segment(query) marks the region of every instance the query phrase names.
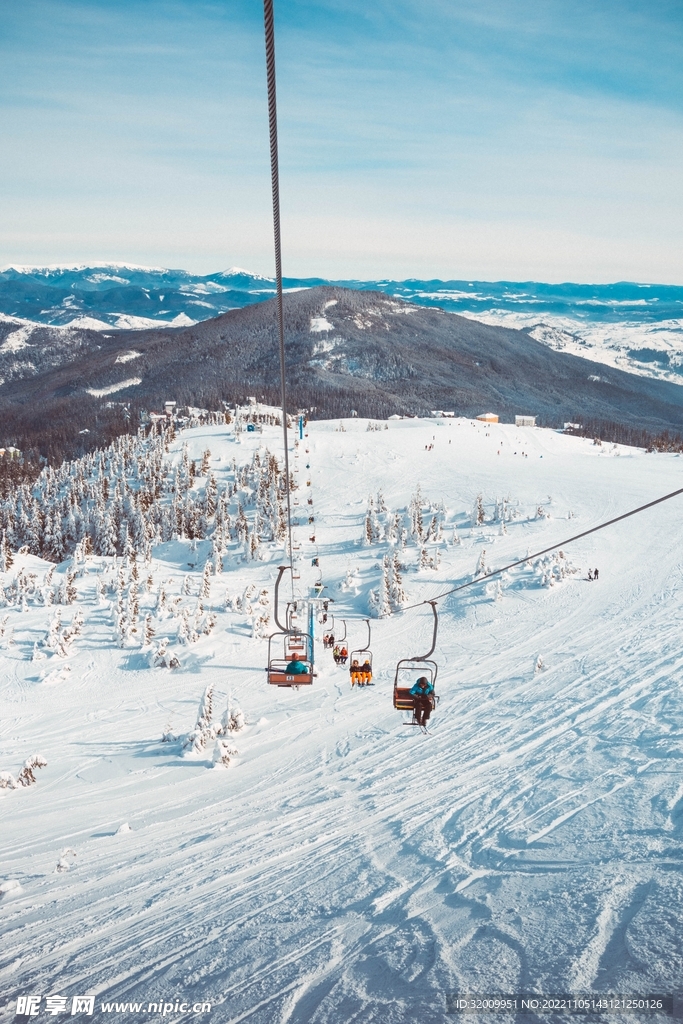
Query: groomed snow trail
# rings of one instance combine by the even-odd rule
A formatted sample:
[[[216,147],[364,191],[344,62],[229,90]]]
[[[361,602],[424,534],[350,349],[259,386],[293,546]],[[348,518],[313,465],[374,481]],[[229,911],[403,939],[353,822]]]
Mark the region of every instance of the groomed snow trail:
[[[17,994],[95,994],[99,1017],[102,1002],[209,1001],[213,1021],[258,1024],[396,1024],[445,1021],[447,993],[677,992],[683,980],[683,826],[682,742],[683,503],[680,498],[566,548],[567,561],[577,570],[551,586],[540,586],[540,567],[515,569],[501,586],[484,582],[440,603],[438,705],[426,737],[392,709],[391,690],[396,660],[428,649],[432,622],[428,607],[373,621],[374,687],[355,689],[316,637],[317,680],[311,689],[278,690],[265,682],[266,642],[251,638],[245,620],[221,611],[225,588],[234,593],[250,583],[272,587],[279,553],[262,562],[235,562],[212,581],[211,605],[219,611],[216,632],[191,648],[176,672],[148,668],[138,649],[117,649],[105,611],[93,600],[95,571],[77,583],[87,622],[63,678],[54,677],[63,660],[29,661],[33,642],[46,628],[47,610],[11,611],[17,646],[0,652],[1,770],[15,770],[35,750],[49,761],[33,788],[2,792],[3,878],[21,883],[1,899],[4,1019],[13,1019]],[[369,588],[377,589],[386,542],[360,546],[368,495],[382,491],[389,510],[406,509],[419,481],[425,504],[446,506],[439,568],[416,570],[418,548],[399,549],[411,604],[472,577],[482,550],[491,569],[683,485],[683,460],[532,430],[464,421],[391,421],[388,430],[366,431],[366,420],[343,423],[312,423],[296,457],[301,597],[311,592],[317,556],[336,619],[347,618],[349,647],[364,642]],[[213,682],[221,711],[229,692],[249,723],[233,740],[240,753],[229,769],[211,767],[211,754],[190,760],[159,739],[169,723],[176,734],[192,729],[200,695]],[[235,440],[228,428],[202,428],[185,434],[195,457],[209,444],[214,459],[246,461],[261,443],[278,452],[278,429]],[[155,552],[155,574],[180,577],[187,572],[187,546],[169,544]],[[472,528],[470,513],[481,492],[488,522]],[[504,523],[490,521],[498,498],[516,513]],[[198,1014],[171,1013],[167,1020],[197,1019]],[[599,582],[587,582],[587,569],[598,566]],[[69,870],[55,870],[68,849]]]

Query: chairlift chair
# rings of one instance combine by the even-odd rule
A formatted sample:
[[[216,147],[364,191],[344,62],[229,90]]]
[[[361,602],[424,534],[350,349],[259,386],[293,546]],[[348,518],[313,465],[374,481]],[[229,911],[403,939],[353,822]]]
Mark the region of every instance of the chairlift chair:
[[[346,620],[338,620],[343,623],[344,629],[343,636],[334,638],[333,650],[337,652],[333,654],[334,660],[337,665],[346,665],[348,657],[348,650],[344,657],[340,652],[344,650],[347,633]]]
[[[365,647],[351,651],[349,668],[351,685],[356,685],[363,686],[372,684],[372,665],[373,657],[370,649],[371,635],[370,619],[365,620],[368,630],[368,639]]]
[[[430,602],[434,619],[432,643],[430,649],[425,655],[402,659],[397,663],[394,681],[393,698],[393,705],[398,710],[412,712],[412,720],[403,724],[414,725],[418,724],[415,715],[414,699],[410,692],[417,679],[422,676],[426,677],[435,689],[438,670],[438,665],[431,657],[435,648],[438,625],[438,614],[436,608],[436,602]],[[430,696],[431,707],[434,711],[439,699],[435,691]]]
[[[296,601],[287,604],[286,626],[279,621],[279,587],[282,576],[289,566],[280,566],[274,590],[274,620],[279,629],[269,637],[268,652],[267,679],[270,685],[298,688],[301,685],[311,685],[315,674],[312,657],[313,647],[313,640],[311,635],[302,631],[297,627],[298,605]],[[287,672],[288,667],[294,660],[303,664],[304,672]],[[281,642],[283,657],[278,657],[276,653]]]
[[[269,638],[268,659],[268,684],[286,687],[297,687],[301,685],[311,685],[316,674],[309,653],[312,647],[312,639],[310,634],[285,632],[273,633]],[[295,661],[301,663],[304,667],[304,671],[299,673],[287,672],[288,666]],[[276,652],[281,641],[283,645],[283,657],[276,656]]]

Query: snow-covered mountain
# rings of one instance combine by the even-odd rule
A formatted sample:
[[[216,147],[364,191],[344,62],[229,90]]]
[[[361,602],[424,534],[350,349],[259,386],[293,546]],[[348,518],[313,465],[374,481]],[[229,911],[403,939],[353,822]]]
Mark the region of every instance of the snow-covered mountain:
[[[438,408],[469,416],[491,410],[510,423],[519,412],[539,416],[545,425],[562,427],[565,422],[579,423],[600,436],[647,445],[646,433],[683,432],[683,388],[678,384],[630,374],[548,347],[524,330],[492,325],[375,292],[324,286],[289,292],[285,297],[287,379],[291,408],[313,409],[317,419],[351,415],[351,411],[378,418],[396,414],[424,414]],[[122,331],[0,324],[0,443],[55,456],[55,437],[62,456],[91,448],[112,436],[109,420],[114,406],[136,426],[140,415],[163,408],[164,401],[208,408],[253,397],[274,402],[279,394],[279,360],[274,300],[236,309],[193,326]]]
[[[16,1020],[19,998],[37,997],[39,1014],[71,1013],[74,997],[92,998],[93,1019],[160,1013],[170,1020],[308,1024],[441,1022],[456,994],[646,996],[680,992],[682,754],[680,497],[539,558],[533,554],[681,486],[682,459],[535,430],[456,419],[312,422],[291,452],[296,579],[281,588],[306,623],[306,603],[322,585],[329,609],[315,606],[314,685],[296,690],[268,686],[266,675],[274,580],[280,563],[282,432],[267,409],[255,409],[256,430],[212,416],[174,437],[124,438],[108,450],[42,476],[33,495],[23,490],[1,509],[5,531],[0,576],[0,807],[4,836],[0,895],[2,1020]],[[433,627],[429,606],[410,607],[479,576],[476,585],[439,601],[437,707],[425,736],[391,703],[397,660],[427,652]],[[320,641],[328,627],[352,649],[365,646],[370,618],[374,686],[358,689]],[[485,574],[520,558],[524,563],[497,578]]]
[[[607,285],[551,284],[533,282],[419,281],[326,281],[320,278],[286,278],[285,287],[290,291],[328,283],[360,290],[379,290],[418,305],[439,307],[489,323],[527,329],[544,344],[635,373],[680,382],[683,363],[683,287],[625,282]],[[0,271],[0,313],[44,324],[92,328],[96,330],[131,329],[201,321],[274,296],[274,280],[237,267],[209,275],[195,275],[182,271],[105,262],[96,266],[6,267]]]

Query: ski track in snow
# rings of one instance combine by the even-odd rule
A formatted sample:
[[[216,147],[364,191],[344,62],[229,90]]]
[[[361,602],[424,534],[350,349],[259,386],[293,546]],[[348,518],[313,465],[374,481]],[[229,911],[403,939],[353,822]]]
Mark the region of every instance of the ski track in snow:
[[[430,647],[429,610],[410,611],[373,624],[375,687],[350,690],[347,675],[316,640],[318,677],[312,689],[281,691],[265,683],[266,644],[250,638],[226,615],[177,673],[142,668],[131,651],[114,647],[111,624],[93,601],[94,575],[80,580],[87,627],[68,660],[72,672],[52,686],[43,681],[64,660],[28,661],[34,640],[45,630],[46,610],[12,611],[17,646],[0,652],[1,770],[13,770],[36,749],[49,760],[35,787],[0,794],[4,852],[1,876],[22,886],[0,894],[3,935],[0,970],[7,999],[0,1020],[13,1019],[17,994],[93,994],[101,1001],[210,1000],[213,1021],[296,1024],[443,1022],[447,992],[673,992],[681,989],[683,894],[682,700],[683,559],[680,498],[567,548],[567,555],[582,571],[547,589],[517,570],[504,582],[502,601],[487,595],[485,583],[442,601],[437,651],[440,701],[427,737],[405,726],[390,702],[395,660]],[[471,577],[482,547],[493,569],[680,486],[683,463],[677,456],[648,455],[543,431],[436,421],[391,422],[389,432],[365,432],[365,421],[354,420],[340,434],[335,423],[312,423],[295,459],[301,504],[294,507],[302,550],[300,594],[305,596],[317,576],[310,559],[316,554],[338,618],[348,617],[348,641],[363,643],[368,585],[387,546],[360,547],[366,495],[381,487],[390,509],[406,506],[419,480],[425,501],[444,501],[463,543],[445,548],[440,569],[404,573],[411,604]],[[206,683],[239,701],[249,725],[234,738],[240,754],[230,769],[211,769],[211,755],[185,760],[159,740],[169,718],[175,731],[189,731]],[[227,428],[202,428],[186,433],[195,458],[209,442],[214,457],[243,462],[260,442],[279,452],[277,427],[235,442]],[[471,529],[464,520],[480,491],[487,505],[508,493],[521,514],[501,537],[499,523]],[[281,552],[267,562],[236,565],[234,575],[271,587]],[[213,596],[236,588],[228,570],[211,581]],[[360,594],[336,586],[357,565]],[[55,871],[65,849],[74,850],[69,870]],[[587,567],[600,566],[599,583],[586,582]],[[539,503],[551,510],[552,519],[532,518]],[[315,515],[316,545],[309,542],[309,510]],[[165,563],[159,577],[188,571]],[[177,1012],[167,1020],[198,1019]]]

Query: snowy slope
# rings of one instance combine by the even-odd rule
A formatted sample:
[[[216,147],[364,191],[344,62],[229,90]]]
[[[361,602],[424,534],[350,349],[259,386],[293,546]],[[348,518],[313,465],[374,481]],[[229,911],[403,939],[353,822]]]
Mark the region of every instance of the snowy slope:
[[[225,596],[271,586],[283,552],[265,544],[263,561],[243,561],[234,544],[203,605],[218,618],[213,634],[179,650],[180,669],[151,668],[139,642],[116,646],[109,589],[98,599],[97,580],[113,581],[112,559],[92,556],[77,579],[78,603],[61,609],[65,624],[82,608],[86,623],[67,656],[30,660],[54,608],[9,605],[0,655],[0,770],[16,773],[24,759],[39,752],[48,762],[28,789],[0,790],[4,850],[0,907],[4,1020],[14,1019],[17,995],[95,995],[98,1019],[104,1002],[210,1002],[211,1013],[169,1012],[166,1019],[266,1022],[443,1022],[448,992],[673,992],[681,990],[683,806],[680,624],[683,617],[683,559],[679,498],[566,548],[566,576],[548,586],[561,561],[520,567],[498,586],[485,581],[440,604],[438,705],[428,737],[407,726],[391,704],[395,660],[428,649],[432,624],[427,608],[372,621],[375,687],[355,690],[316,637],[317,678],[312,689],[278,690],[265,682],[266,646],[243,613],[225,610]],[[299,597],[308,595],[320,569],[338,621],[346,617],[350,643],[364,643],[370,591],[378,589],[387,540],[361,546],[368,496],[381,490],[389,510],[376,518],[385,529],[421,485],[425,528],[433,512],[442,523],[443,539],[426,546],[439,568],[416,568],[421,550],[412,541],[399,553],[411,604],[471,578],[480,559],[493,569],[683,485],[683,463],[676,455],[650,455],[544,431],[452,421],[394,421],[368,432],[367,421],[313,422],[292,460],[298,482],[295,539],[301,546]],[[228,700],[243,709],[248,725],[229,739],[238,752],[228,768],[212,766],[212,750],[181,757],[180,742],[161,743],[163,733],[187,734],[193,727],[201,694],[214,683],[218,720]],[[230,427],[199,427],[179,437],[198,460],[208,445],[219,484],[260,445],[281,451],[281,430],[235,436]],[[209,541],[163,543],[143,573],[184,601],[196,603]],[[22,567],[40,577],[50,567],[34,556],[20,555],[4,578],[5,587]],[[471,512],[481,492],[488,522],[473,528]],[[153,614],[154,594],[140,589],[141,612]],[[587,569],[597,566],[600,582],[587,582]],[[154,619],[158,639],[171,621]]]
[[[583,357],[630,373],[680,383],[683,364],[683,321],[679,318],[663,319],[653,322],[636,318],[614,322],[609,320],[581,320],[576,317],[493,309],[474,312],[464,311],[462,315],[488,324],[526,330],[534,339],[556,350]]]

